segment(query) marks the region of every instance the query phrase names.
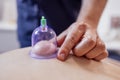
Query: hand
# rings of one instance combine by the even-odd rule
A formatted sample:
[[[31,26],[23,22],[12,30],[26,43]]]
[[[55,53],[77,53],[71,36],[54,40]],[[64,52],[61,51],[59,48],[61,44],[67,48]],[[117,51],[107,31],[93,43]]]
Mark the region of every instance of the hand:
[[[63,61],[66,60],[71,50],[72,50],[73,54],[79,57],[80,56],[85,56],[90,59],[101,60],[107,57],[108,55],[108,53],[105,47],[105,44],[104,43],[100,38],[97,33],[97,30],[94,25],[85,23],[81,22],[83,23],[74,22],[76,23],[74,23],[66,30],[57,37],[58,46],[60,46],[60,48],[58,52],[58,59]]]

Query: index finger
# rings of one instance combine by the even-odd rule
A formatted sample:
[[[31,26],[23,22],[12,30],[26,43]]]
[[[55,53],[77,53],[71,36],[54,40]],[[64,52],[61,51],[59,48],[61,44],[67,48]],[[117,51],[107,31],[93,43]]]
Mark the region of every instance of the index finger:
[[[85,32],[85,26],[86,25],[82,24],[75,23],[70,26],[71,27],[72,27],[70,31],[68,31],[68,33],[63,43],[58,52],[58,59],[62,60],[63,61],[66,59],[69,54],[69,53],[74,46],[78,43],[78,40],[79,42],[82,36]]]

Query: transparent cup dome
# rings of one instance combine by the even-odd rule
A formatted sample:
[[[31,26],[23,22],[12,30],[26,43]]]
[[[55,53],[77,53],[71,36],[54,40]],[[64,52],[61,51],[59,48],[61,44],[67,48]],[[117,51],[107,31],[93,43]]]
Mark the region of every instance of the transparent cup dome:
[[[46,25],[46,19],[44,23],[44,18],[42,18],[41,22],[41,26],[40,26],[33,31],[31,41],[32,41],[31,45],[32,43],[32,49],[30,53],[31,57],[39,59],[47,59],[56,57],[57,49],[57,40],[56,42],[57,38],[56,40],[56,34],[54,30]]]

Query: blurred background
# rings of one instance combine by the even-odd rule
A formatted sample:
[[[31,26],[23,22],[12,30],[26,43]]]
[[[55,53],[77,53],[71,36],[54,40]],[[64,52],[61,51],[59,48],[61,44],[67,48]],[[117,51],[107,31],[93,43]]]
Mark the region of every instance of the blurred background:
[[[16,23],[17,17],[16,8],[17,10],[16,4],[16,0],[0,0],[0,52],[2,52],[12,50],[20,47],[19,46],[17,39],[16,30],[17,26]]]
[[[100,36],[103,40],[105,42],[106,46],[109,51],[110,55],[109,57],[113,58],[117,60],[120,60],[120,9],[119,11],[120,4],[119,6],[120,0],[108,0],[107,6],[106,7],[100,20],[100,22],[98,26],[100,27],[98,27],[98,31],[100,35]],[[17,18],[16,0],[0,0],[0,53],[11,50],[19,48],[19,44],[17,38],[16,30],[17,26],[16,22]]]

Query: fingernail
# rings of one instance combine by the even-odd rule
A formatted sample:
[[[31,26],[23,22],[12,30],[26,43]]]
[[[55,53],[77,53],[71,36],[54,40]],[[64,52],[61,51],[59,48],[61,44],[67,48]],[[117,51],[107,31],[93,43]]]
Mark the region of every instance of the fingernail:
[[[63,62],[65,59],[65,54],[63,53],[59,53],[58,55],[58,59],[62,60]]]

